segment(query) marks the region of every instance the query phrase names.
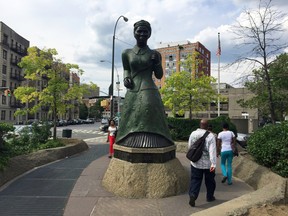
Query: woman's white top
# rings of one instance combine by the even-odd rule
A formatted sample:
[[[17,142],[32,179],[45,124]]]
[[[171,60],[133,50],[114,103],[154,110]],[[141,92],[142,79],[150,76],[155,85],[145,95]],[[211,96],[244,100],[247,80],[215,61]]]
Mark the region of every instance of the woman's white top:
[[[226,130],[228,131],[223,131],[218,134],[218,139],[222,140],[221,141],[221,152],[227,151],[231,151],[232,150],[231,146],[232,138],[236,136],[235,135],[232,131]]]
[[[117,127],[113,127],[109,126],[108,129],[109,133],[110,131],[110,136],[115,136],[115,132],[117,129]]]

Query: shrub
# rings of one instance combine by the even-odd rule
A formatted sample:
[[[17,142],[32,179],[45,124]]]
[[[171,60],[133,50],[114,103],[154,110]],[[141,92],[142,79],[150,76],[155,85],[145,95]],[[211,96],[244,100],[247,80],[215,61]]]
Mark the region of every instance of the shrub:
[[[13,125],[6,123],[0,122],[0,151],[4,151],[2,150],[6,148],[4,146],[5,142],[3,138],[3,136],[7,134],[9,131],[13,131],[14,130]]]
[[[39,149],[46,149],[60,147],[64,146],[63,142],[60,141],[62,140],[57,139],[55,140],[49,140],[44,144],[40,145]]]
[[[172,137],[173,140],[183,140],[188,141],[191,132],[199,128],[200,123],[200,119],[193,119],[191,120],[187,119],[173,118],[169,117],[168,120],[168,124],[170,129],[170,133]],[[213,132],[217,134],[222,131],[222,124],[226,121],[229,125],[229,129],[235,133],[235,135],[237,134],[237,130],[235,125],[231,122],[229,118],[224,116],[221,116],[214,119],[209,120],[209,124],[211,124],[213,128]]]
[[[5,149],[0,151],[0,169],[6,166],[9,158],[25,154],[42,149],[51,148],[55,147],[64,146],[59,140],[53,141],[48,140],[51,135],[50,126],[47,124],[41,125],[33,124],[31,128],[26,127],[20,131],[17,135],[13,134],[9,135],[6,142],[2,139]],[[13,125],[1,125],[0,128],[3,127],[5,132],[13,130]]]
[[[194,130],[199,126],[199,120],[197,119],[190,120],[188,119],[170,118],[168,118],[168,124],[170,129],[170,133],[172,137],[173,140],[188,140],[191,133]]]
[[[47,142],[50,136],[51,136],[50,125],[48,124],[38,125],[40,124],[32,124],[32,135],[30,139],[30,144],[35,146],[35,148],[40,145]]]
[[[274,125],[268,125],[260,129],[251,135],[248,141],[247,151],[253,156],[257,163],[264,166],[269,168],[276,173],[284,177],[288,177],[288,159],[287,161],[288,155],[288,122]]]

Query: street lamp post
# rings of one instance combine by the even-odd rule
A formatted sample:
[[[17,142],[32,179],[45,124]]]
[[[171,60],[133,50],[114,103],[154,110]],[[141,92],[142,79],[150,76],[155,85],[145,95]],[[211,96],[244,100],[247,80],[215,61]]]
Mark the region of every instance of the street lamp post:
[[[117,103],[118,105],[117,110],[119,114],[120,110],[120,86],[119,73],[117,68],[114,64],[115,71],[116,69],[117,77],[116,87],[118,94],[118,99]],[[107,62],[112,64],[113,63],[107,60],[100,60],[100,62]]]
[[[114,88],[113,90],[114,80],[114,60],[115,44],[115,35],[117,24],[120,18],[123,18],[126,23],[128,20],[129,19],[122,15],[120,16],[119,16],[115,24],[114,29],[113,37],[112,52],[112,69],[111,86],[111,96],[110,94],[111,99],[112,103],[111,101],[110,112],[110,117],[112,120],[113,116],[113,108],[114,110],[113,101],[113,94]]]

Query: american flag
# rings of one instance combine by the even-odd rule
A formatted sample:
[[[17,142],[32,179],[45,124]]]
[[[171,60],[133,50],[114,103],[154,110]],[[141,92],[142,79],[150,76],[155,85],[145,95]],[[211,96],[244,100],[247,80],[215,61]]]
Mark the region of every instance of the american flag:
[[[221,54],[221,50],[220,39],[220,33],[218,33],[218,48],[216,54],[218,56],[222,55]]]

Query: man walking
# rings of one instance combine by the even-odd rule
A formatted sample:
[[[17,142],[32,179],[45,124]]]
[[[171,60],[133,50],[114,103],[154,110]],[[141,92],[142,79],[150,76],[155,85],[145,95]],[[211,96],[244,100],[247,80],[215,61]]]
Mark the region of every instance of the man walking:
[[[215,178],[216,158],[216,141],[214,136],[211,132],[205,139],[205,145],[203,151],[202,157],[196,162],[191,162],[191,176],[189,192],[190,199],[189,203],[193,208],[195,205],[195,201],[198,197],[200,189],[202,183],[203,175],[205,176],[205,183],[207,192],[206,193],[206,198],[207,202],[211,202],[215,200],[214,193],[216,186]],[[202,137],[208,128],[208,120],[202,119],[200,122],[200,128],[192,132],[189,138],[188,145],[189,150],[193,144],[201,137]]]

